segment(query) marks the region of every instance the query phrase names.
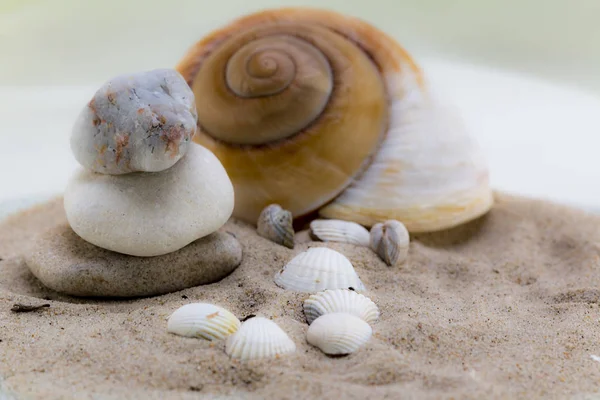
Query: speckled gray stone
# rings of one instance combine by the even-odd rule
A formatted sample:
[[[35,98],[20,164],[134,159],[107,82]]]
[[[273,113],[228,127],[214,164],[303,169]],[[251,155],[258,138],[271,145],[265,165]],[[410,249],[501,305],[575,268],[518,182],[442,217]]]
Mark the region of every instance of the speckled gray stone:
[[[176,291],[195,286],[217,282],[225,277],[238,267],[242,259],[242,246],[231,234],[219,231],[196,241],[176,252],[161,256],[151,257],[138,257],[125,255],[100,248],[89,243],[77,236],[68,225],[63,224],[49,230],[35,238],[31,247],[32,251],[25,256],[25,261],[32,273],[47,287],[61,293],[75,296],[96,297],[135,297],[157,295]]]
[[[96,93],[80,114],[73,127],[71,138],[71,149],[77,161],[84,167],[96,172],[116,175],[139,171],[144,172],[158,172],[171,167],[185,154],[196,131],[197,117],[194,94],[184,79],[177,71],[170,69],[158,69],[139,73],[118,76],[105,83]]]

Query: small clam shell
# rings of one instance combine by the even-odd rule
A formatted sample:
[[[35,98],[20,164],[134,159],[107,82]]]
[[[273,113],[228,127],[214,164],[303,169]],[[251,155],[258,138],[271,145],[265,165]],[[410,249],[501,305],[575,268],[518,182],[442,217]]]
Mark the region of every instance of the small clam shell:
[[[271,204],[263,209],[257,222],[257,232],[259,235],[276,243],[292,249],[294,248],[294,240],[293,217],[290,211],[282,209],[278,204]]]
[[[323,247],[314,247],[297,255],[291,260],[275,275],[274,280],[276,284],[284,289],[300,292],[313,293],[329,289],[352,288],[358,291],[365,291],[365,287],[348,259],[340,253],[331,249]]]
[[[365,296],[354,291],[346,289],[338,289],[334,290],[328,290],[312,295],[304,301],[303,306],[305,315],[308,323],[310,324],[316,319],[322,315],[329,313],[346,313],[354,315],[362,319],[369,324],[376,322],[380,314],[379,310],[375,303]]]
[[[345,313],[329,313],[321,316],[315,320],[309,327],[307,333],[307,342],[329,355],[344,355],[352,353],[368,342],[372,334],[372,329],[369,324],[362,319],[353,315]]]
[[[388,266],[392,266],[404,263],[408,256],[410,238],[407,230],[401,222],[394,220],[390,220],[383,223],[379,223],[373,226],[370,233],[370,246]]]
[[[323,219],[319,220],[315,220],[310,223],[310,233],[312,238],[325,242],[340,242],[369,247],[369,230],[354,222],[338,220],[330,220]]]
[[[282,329],[274,322],[269,319],[261,317],[254,317],[243,322],[239,330],[228,338],[226,344],[226,353],[232,358],[244,361],[269,358],[275,358],[285,354],[293,353],[296,349],[296,345]]]
[[[178,309],[169,317],[167,327],[168,332],[178,335],[188,337],[200,337],[209,340],[220,340],[237,331],[240,326],[240,322],[232,313],[225,309],[215,305],[206,303],[193,303],[182,306]]]

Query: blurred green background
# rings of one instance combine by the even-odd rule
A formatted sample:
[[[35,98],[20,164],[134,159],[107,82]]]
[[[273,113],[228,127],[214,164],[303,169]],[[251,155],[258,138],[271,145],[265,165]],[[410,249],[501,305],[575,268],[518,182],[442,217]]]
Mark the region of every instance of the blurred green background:
[[[552,80],[557,80],[600,93],[600,0],[310,0],[298,1],[276,0],[176,0],[170,1],[138,0],[0,0],[0,85],[65,85],[104,81],[107,77],[124,72],[159,67],[172,67],[194,42],[209,31],[242,14],[268,7],[299,5],[324,7],[361,17],[393,35],[417,57],[440,58],[452,61],[458,60],[508,69]]]
[[[0,188],[0,213],[3,199],[27,199],[42,193],[55,194],[62,191],[77,164],[71,155],[68,143],[73,121],[96,89],[110,77],[129,72],[174,66],[194,43],[210,31],[244,14],[270,7],[302,5],[321,7],[360,17],[394,36],[424,66],[432,88],[456,106],[483,149],[490,165],[493,188],[599,209],[600,193],[590,182],[600,181],[600,160],[596,154],[600,143],[600,0],[171,0],[0,0],[0,135],[6,145],[0,151]]]

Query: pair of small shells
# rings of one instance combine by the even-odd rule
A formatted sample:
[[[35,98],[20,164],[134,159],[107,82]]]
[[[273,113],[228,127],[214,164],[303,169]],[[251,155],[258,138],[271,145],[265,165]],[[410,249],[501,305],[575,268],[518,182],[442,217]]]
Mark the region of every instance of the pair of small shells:
[[[232,358],[247,361],[268,358],[275,358],[285,354],[293,353],[296,348],[295,344],[289,337],[275,322],[263,317],[255,317],[248,319],[242,323],[237,317],[224,308],[209,303],[195,303],[182,306],[169,317],[167,328],[168,332],[182,336],[212,340],[221,340],[226,339],[226,353]]]
[[[313,220],[310,225],[310,237],[325,242],[340,242],[369,247],[378,254],[380,258],[390,266],[394,266],[404,263],[408,256],[410,238],[407,230],[401,222],[394,220],[390,220],[383,223],[377,223],[372,227],[370,232],[362,226],[353,222],[338,220]]]
[[[329,355],[346,355],[354,352],[367,343],[373,333],[370,324],[376,322],[380,314],[377,306],[369,299],[363,295],[347,289],[338,289],[336,290],[327,290],[311,296],[305,301],[303,307],[307,321],[310,325],[307,334],[307,342]]]
[[[358,291],[362,291],[366,290],[365,286],[359,277],[351,263],[345,256],[334,250],[323,247],[313,247],[297,255],[293,258],[275,275],[274,280],[277,285],[284,289],[298,292],[313,293],[329,289],[352,288]]]
[[[369,246],[369,231],[357,223],[339,220],[315,220],[310,223],[310,229],[309,234],[311,239],[326,242],[341,242],[364,246]],[[294,239],[293,216],[291,212],[283,209],[277,204],[271,204],[263,209],[257,222],[257,233],[261,236],[273,242],[292,249],[294,248]]]

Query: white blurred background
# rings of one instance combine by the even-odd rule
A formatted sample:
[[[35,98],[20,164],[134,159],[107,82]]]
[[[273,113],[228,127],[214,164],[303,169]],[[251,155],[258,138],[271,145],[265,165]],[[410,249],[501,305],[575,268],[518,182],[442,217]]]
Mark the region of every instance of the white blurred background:
[[[0,0],[0,140],[0,201],[60,193],[75,165],[68,148],[68,138],[74,117],[100,84],[117,74],[161,67],[173,67],[190,46],[203,35],[242,14],[269,7],[301,5],[324,7],[360,17],[390,33],[415,56],[439,91],[456,104],[488,156],[494,188],[593,208],[600,204],[600,158],[597,153],[600,145],[600,0],[280,0],[169,0]]]

